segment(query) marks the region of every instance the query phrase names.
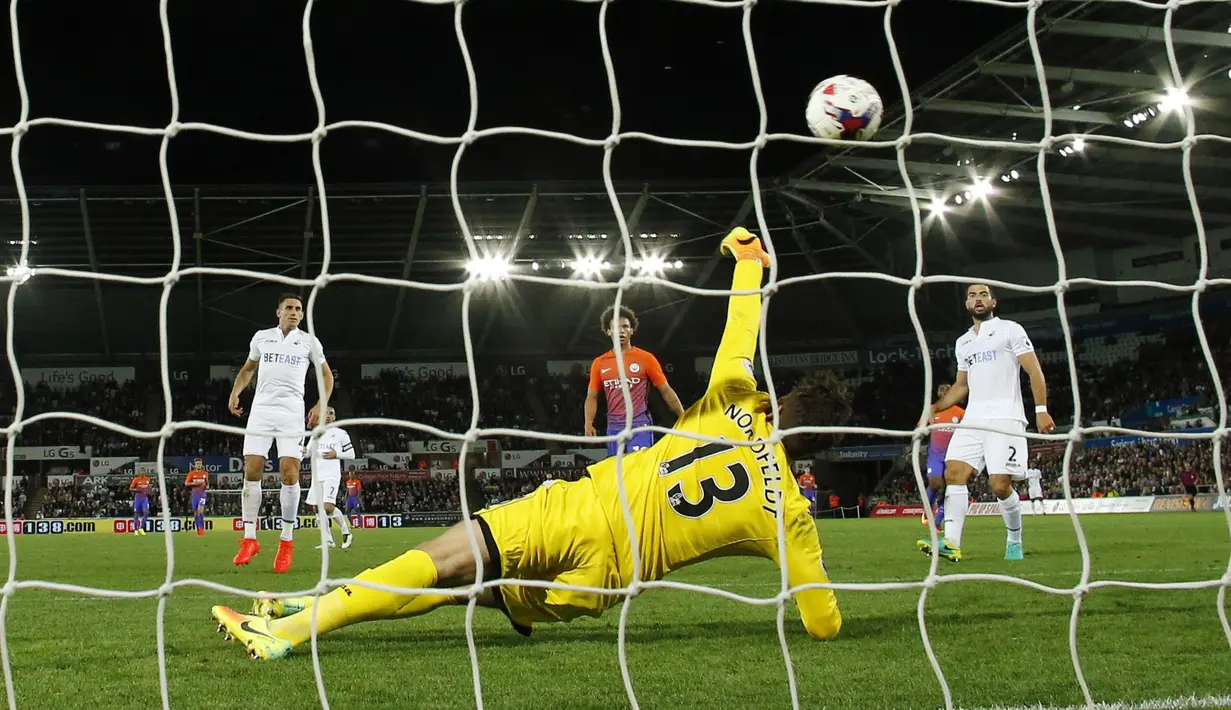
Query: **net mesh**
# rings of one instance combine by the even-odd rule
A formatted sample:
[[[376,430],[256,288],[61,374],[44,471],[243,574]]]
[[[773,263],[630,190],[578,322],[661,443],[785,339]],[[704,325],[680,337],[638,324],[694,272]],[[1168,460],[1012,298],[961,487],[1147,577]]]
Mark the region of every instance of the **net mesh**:
[[[11,597],[17,590],[34,588],[111,598],[157,598],[157,649],[162,707],[169,710],[165,625],[166,600],[177,588],[192,586],[252,598],[323,594],[345,583],[404,594],[437,593],[468,598],[465,625],[477,708],[485,706],[472,622],[479,592],[490,586],[507,585],[562,588],[624,597],[618,624],[618,658],[627,698],[633,708],[640,707],[626,656],[627,620],[633,598],[644,589],[669,588],[713,595],[748,604],[776,606],[778,635],[793,709],[800,707],[796,680],[785,633],[786,604],[794,592],[814,586],[847,591],[920,590],[916,614],[923,645],[948,709],[954,707],[949,685],[929,639],[925,610],[929,593],[937,584],[976,580],[1014,584],[1073,599],[1068,642],[1075,675],[1087,706],[1095,704],[1084,675],[1077,640],[1077,625],[1085,593],[1102,586],[1165,590],[1217,589],[1217,614],[1230,645],[1231,627],[1226,609],[1231,568],[1219,579],[1171,583],[1092,580],[1089,548],[1073,504],[1069,475],[1075,446],[1087,434],[1126,434],[1158,437],[1158,433],[1115,427],[1083,427],[1073,341],[1065,306],[1065,293],[1071,286],[1146,287],[1190,293],[1192,317],[1218,402],[1217,427],[1207,433],[1167,433],[1169,437],[1213,440],[1213,466],[1219,500],[1228,500],[1221,453],[1227,434],[1227,401],[1200,315],[1200,295],[1213,285],[1231,285],[1231,279],[1208,279],[1209,250],[1191,169],[1192,151],[1202,141],[1231,142],[1231,137],[1197,133],[1191,107],[1183,106],[1186,136],[1166,144],[1105,135],[1052,134],[1053,116],[1038,40],[1038,0],[962,0],[1024,10],[1030,50],[1042,99],[1043,137],[1037,141],[998,141],[911,131],[914,120],[907,81],[892,30],[893,11],[902,0],[795,0],[879,10],[905,113],[900,138],[859,143],[767,132],[767,114],[750,27],[756,0],[674,0],[740,12],[744,45],[759,113],[757,136],[743,143],[673,138],[640,132],[622,132],[619,90],[607,35],[608,0],[577,0],[598,5],[597,22],[612,109],[611,133],[602,140],[514,125],[477,130],[478,86],[462,23],[464,0],[412,0],[423,4],[454,5],[454,29],[466,70],[470,104],[466,131],[460,136],[440,136],[373,121],[326,122],[326,108],[317,77],[310,26],[315,0],[306,1],[301,28],[306,65],[318,123],[309,134],[260,134],[206,123],[182,122],[166,0],[159,2],[159,12],[171,104],[166,127],[115,125],[47,117],[31,119],[20,48],[17,0],[11,0],[9,10],[14,61],[21,103],[18,123],[0,131],[12,137],[11,162],[21,213],[20,270],[3,278],[11,284],[7,301],[6,354],[15,384],[16,406],[13,424],[4,429],[8,445],[4,503],[9,561],[7,578],[0,592],[0,654],[9,709],[17,708],[5,623]],[[184,275],[228,275],[310,288],[306,330],[315,333],[314,307],[319,290],[331,282],[347,281],[463,294],[462,325],[472,400],[472,419],[466,432],[448,432],[420,422],[374,418],[339,420],[335,426],[371,424],[402,427],[462,443],[459,460],[464,468],[468,450],[482,436],[518,436],[571,443],[629,440],[636,432],[669,432],[658,426],[631,427],[631,401],[622,354],[612,333],[626,414],[625,428],[618,435],[594,438],[501,428],[479,429],[480,405],[469,310],[478,280],[445,285],[330,271],[331,237],[326,186],[320,159],[321,143],[332,129],[370,128],[440,145],[456,145],[449,176],[452,205],[471,258],[480,256],[459,200],[458,169],[468,146],[487,135],[514,134],[539,136],[603,149],[603,179],[627,259],[620,279],[605,283],[560,279],[530,274],[510,274],[511,279],[575,288],[614,290],[617,311],[627,287],[650,283],[696,295],[725,296],[744,292],[693,287],[632,273],[634,249],[611,175],[611,156],[622,139],[637,139],[675,146],[750,151],[749,176],[757,228],[772,259],[775,246],[765,218],[757,167],[759,154],[772,141],[790,141],[832,147],[894,150],[913,216],[915,268],[911,279],[877,272],[831,272],[781,279],[773,261],[763,293],[762,323],[773,295],[786,284],[823,279],[873,279],[908,287],[906,305],[922,353],[929,352],[917,309],[917,293],[927,283],[969,281],[956,275],[923,275],[923,234],[919,198],[906,165],[905,150],[914,140],[925,139],[957,145],[1037,153],[1037,172],[1049,238],[1058,267],[1058,281],[1045,287],[982,279],[993,286],[1055,295],[1074,396],[1074,426],[1067,434],[1026,434],[1030,439],[1064,441],[1062,487],[1082,557],[1080,582],[1069,588],[1051,587],[1013,576],[988,574],[937,574],[938,557],[933,553],[927,576],[915,582],[826,584],[789,588],[786,563],[782,564],[780,592],[770,597],[750,597],[711,587],[640,578],[640,553],[635,535],[629,540],[634,564],[632,583],[627,588],[601,589],[534,581],[497,579],[454,590],[400,588],[329,576],[329,548],[323,545],[320,580],[313,588],[273,595],[197,579],[177,579],[163,454],[167,440],[176,430],[199,428],[243,436],[245,429],[211,422],[173,420],[166,314],[171,290]],[[125,591],[18,578],[13,517],[14,446],[23,427],[46,419],[75,419],[135,438],[158,439],[157,470],[166,553],[165,583],[153,590]],[[32,274],[162,286],[159,314],[161,384],[166,418],[162,429],[144,432],[81,413],[60,411],[24,418],[25,397],[14,346],[14,304],[20,285]],[[173,259],[164,277],[140,277],[57,268],[27,268],[31,240],[30,213],[20,161],[22,139],[32,127],[54,125],[160,137],[159,167],[173,240]],[[181,266],[180,229],[167,163],[169,142],[182,131],[206,131],[242,140],[310,144],[324,242],[321,271],[311,280],[241,269]],[[1181,151],[1185,189],[1196,229],[1200,265],[1197,281],[1183,286],[1155,281],[1069,278],[1052,208],[1046,173],[1046,156],[1055,144],[1079,139],[1153,150]],[[1172,29],[1174,13],[1183,6],[1220,0],[1113,0],[1159,11],[1172,86],[1184,86],[1175,51]],[[926,489],[917,454],[930,426],[905,431],[863,427],[802,427],[774,432],[772,444],[791,434],[842,432],[908,438],[913,442],[915,484]],[[321,706],[330,707],[318,654],[314,605],[311,656]],[[759,356],[771,400],[777,402],[764,327],[759,333]],[[623,453],[618,453],[616,469],[626,526],[634,530],[623,483]],[[921,415],[928,411],[933,372],[926,356]],[[785,560],[782,505],[778,505],[779,559]],[[483,578],[479,541],[471,529],[470,545]],[[322,508],[317,507],[323,542],[327,529]],[[460,496],[463,518],[470,514],[464,489]],[[718,441],[714,437],[672,432],[702,441]],[[325,428],[311,431],[310,451]],[[324,391],[323,373],[317,369],[318,391]],[[1222,506],[1231,530],[1231,508]],[[725,442],[747,447],[762,442]]]

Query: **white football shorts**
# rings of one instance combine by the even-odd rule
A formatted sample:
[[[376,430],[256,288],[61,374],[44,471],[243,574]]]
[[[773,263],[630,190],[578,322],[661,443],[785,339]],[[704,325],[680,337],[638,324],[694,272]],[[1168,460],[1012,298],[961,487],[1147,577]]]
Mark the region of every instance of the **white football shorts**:
[[[1007,474],[1013,476],[1024,476],[1028,455],[1028,445],[1026,437],[1021,435],[1009,435],[988,431],[963,428],[958,428],[950,441],[945,461],[960,461],[969,465],[979,474],[985,470],[990,474]],[[962,423],[994,427],[1004,430],[1025,433],[1025,424],[1017,420],[1003,419],[973,420],[965,419]]]
[[[305,429],[304,417],[282,410],[270,410],[254,409],[250,414],[246,425],[247,429],[258,429],[277,432],[287,432],[288,436],[262,436],[251,433],[245,434],[243,446],[243,455],[269,458],[271,446],[276,443],[276,458],[290,458],[299,460],[303,458],[303,439],[301,434]]]
[[[341,484],[341,474],[336,475],[326,475],[320,477],[319,489],[324,503],[329,504],[336,504],[338,494]],[[313,483],[309,486],[307,496],[305,501],[308,505],[317,506],[321,504],[316,497],[318,489],[317,482],[314,477]]]
[[[1041,484],[1041,479],[1030,479],[1028,482],[1028,496],[1030,500],[1040,499],[1044,499],[1043,490]]]

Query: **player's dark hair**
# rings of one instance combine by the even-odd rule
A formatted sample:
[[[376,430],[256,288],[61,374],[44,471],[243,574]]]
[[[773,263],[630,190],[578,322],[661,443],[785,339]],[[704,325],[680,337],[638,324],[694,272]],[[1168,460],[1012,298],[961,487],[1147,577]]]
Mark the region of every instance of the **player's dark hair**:
[[[282,307],[286,301],[291,300],[299,300],[302,306],[304,300],[297,294],[289,293],[285,293],[279,296],[277,305],[278,309]]]
[[[615,307],[611,306],[606,308],[600,317],[600,330],[605,333],[608,333],[615,315]],[[634,333],[638,328],[638,320],[634,312],[629,308],[625,306],[620,306],[619,313],[619,318],[628,320]]]
[[[976,286],[981,286],[986,288],[990,297],[996,299],[995,291],[991,285],[981,282],[971,282],[966,285],[965,293],[969,296],[970,289]]]
[[[798,404],[797,420],[789,422],[791,426],[842,426],[849,422],[853,413],[851,392],[833,371],[819,371],[805,376],[797,382],[791,393]],[[784,442],[794,458],[814,454],[840,444],[843,434],[800,434],[791,436]]]

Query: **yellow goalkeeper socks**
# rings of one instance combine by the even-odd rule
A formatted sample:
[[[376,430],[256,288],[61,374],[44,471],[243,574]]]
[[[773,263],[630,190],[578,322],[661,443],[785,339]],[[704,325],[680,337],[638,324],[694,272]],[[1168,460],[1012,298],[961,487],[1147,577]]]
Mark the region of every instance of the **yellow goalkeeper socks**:
[[[439,607],[453,603],[458,604],[466,604],[467,596],[443,595],[422,595],[411,597],[409,601],[389,618],[409,618],[427,613]],[[295,600],[303,605],[300,614],[311,612],[312,607],[316,602],[316,597],[300,597]]]
[[[452,600],[448,595],[405,595],[353,585],[345,585],[320,598],[316,605],[317,633],[321,635],[351,624],[367,621],[408,617],[428,612]],[[437,584],[438,572],[434,562],[428,554],[419,550],[412,550],[376,568],[366,570],[356,577],[357,580],[400,587],[427,588]],[[270,623],[270,630],[278,637],[297,645],[308,642],[311,637],[312,609],[308,608],[302,612]]]
[[[391,618],[409,618],[428,613],[442,606],[453,604],[465,604],[468,600],[468,596],[436,595],[421,595],[413,597],[410,601],[397,610]]]

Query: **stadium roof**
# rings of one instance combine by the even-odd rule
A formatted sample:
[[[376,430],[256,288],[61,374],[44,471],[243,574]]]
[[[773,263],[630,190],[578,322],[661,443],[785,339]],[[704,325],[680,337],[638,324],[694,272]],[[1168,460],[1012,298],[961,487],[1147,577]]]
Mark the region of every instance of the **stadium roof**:
[[[973,139],[1023,143],[1018,151],[1004,145],[986,148],[919,138],[905,149],[906,168],[927,215],[933,198],[945,202],[945,219],[925,219],[926,250],[941,264],[960,264],[985,258],[987,246],[1000,256],[1051,252],[1037,170],[1037,150],[1031,145],[1044,137],[1044,111],[1036,67],[1023,25],[980,49],[975,56],[913,93],[914,133],[941,133]],[[1038,21],[1039,54],[1044,62],[1053,120],[1051,135],[1112,136],[1167,144],[1185,139],[1183,104],[1191,105],[1197,134],[1231,135],[1231,79],[1226,49],[1231,47],[1225,4],[1191,4],[1174,14],[1174,49],[1184,84],[1176,86],[1168,63],[1163,29],[1164,13],[1123,2],[1049,3]],[[1181,151],[1129,146],[1078,139],[1057,142],[1046,155],[1046,177],[1061,243],[1066,249],[1088,246],[1164,245],[1196,233],[1181,169]],[[795,173],[782,187],[796,199],[814,201],[817,207],[885,217],[883,239],[910,230],[913,221],[895,150],[854,149],[824,153]],[[1203,139],[1192,149],[1192,174],[1207,230],[1231,224],[1231,190],[1220,177],[1231,165],[1231,144]],[[902,135],[904,113],[898,105],[876,139],[893,139]],[[982,180],[995,192],[984,200],[970,191]]]
[[[1187,85],[1173,94],[1162,32],[1163,13],[1123,3],[1051,3],[1041,10],[1038,36],[1053,107],[1053,135],[1082,134],[1170,142],[1185,136],[1177,107],[1188,97],[1199,133],[1230,135],[1227,18],[1219,2],[1189,5],[1174,14],[1175,52]],[[908,277],[914,270],[914,222],[892,147],[823,151],[792,174],[764,183],[762,204],[787,276],[823,271],[878,271]],[[1032,148],[983,148],[919,139],[905,149],[906,166],[926,214],[932,198],[945,200],[945,214],[925,217],[925,266],[928,273],[953,273],[987,260],[1051,253]],[[1047,179],[1063,248],[1173,243],[1194,233],[1177,150],[1157,150],[1091,141],[1056,143],[1046,157]],[[346,185],[327,187],[332,253],[330,271],[441,283],[458,282],[467,256],[447,185]],[[319,272],[323,250],[321,197],[306,186],[174,187],[184,266],[225,266],[307,278]],[[458,201],[481,250],[513,255],[518,268],[570,276],[570,260],[586,256],[621,267],[621,248],[609,198],[601,184],[464,184]],[[160,186],[126,188],[30,188],[32,264],[149,277],[166,273],[172,254],[170,223]],[[1041,100],[1024,24],[913,94],[914,131],[1027,144],[1043,136]],[[17,303],[18,342],[23,353],[144,353],[156,349],[159,287],[41,277],[22,287]],[[716,239],[735,223],[755,224],[748,184],[617,184],[635,249],[683,264],[664,272],[673,281],[722,289],[730,272],[715,257]],[[318,298],[319,333],[356,357],[425,357],[461,351],[461,295],[346,283],[329,285]],[[605,342],[596,327],[598,313],[614,294],[519,283],[476,293],[470,325],[480,352],[588,353]],[[816,282],[784,289],[771,311],[769,335],[781,348],[795,342],[860,342],[908,330],[904,288],[877,282],[842,281],[839,286]],[[188,277],[174,287],[168,308],[171,352],[238,353],[254,328],[269,325],[278,285],[213,275]],[[639,287],[624,300],[642,315],[640,343],[653,348],[710,348],[716,342],[724,310],[721,299],[692,297],[664,287]],[[1218,177],[1231,163],[1231,146],[1204,140],[1192,150],[1192,171],[1207,230],[1231,223],[1231,191]],[[950,289],[929,286],[920,315],[932,329],[960,325]],[[15,262],[21,228],[15,195],[0,197],[0,226],[7,238],[5,260]],[[902,110],[891,106],[878,139],[901,135]],[[994,194],[979,197],[978,181],[986,179]]]

